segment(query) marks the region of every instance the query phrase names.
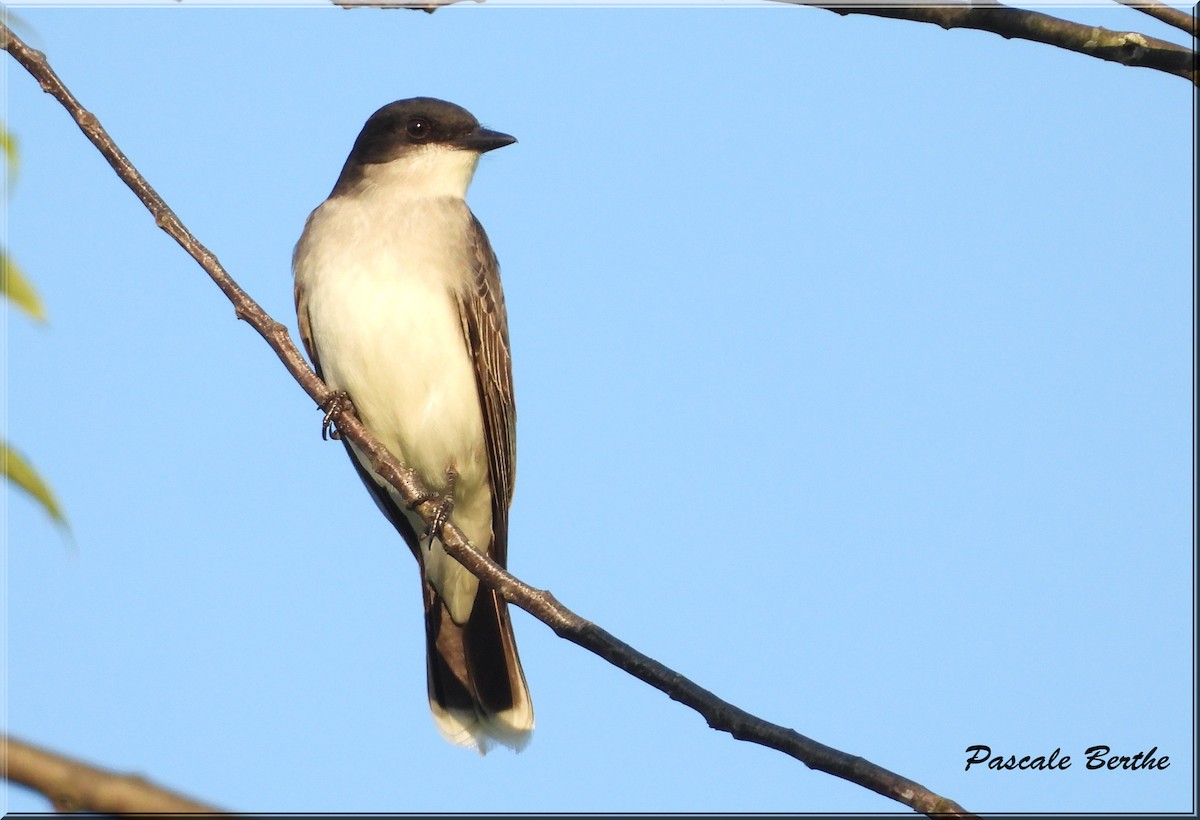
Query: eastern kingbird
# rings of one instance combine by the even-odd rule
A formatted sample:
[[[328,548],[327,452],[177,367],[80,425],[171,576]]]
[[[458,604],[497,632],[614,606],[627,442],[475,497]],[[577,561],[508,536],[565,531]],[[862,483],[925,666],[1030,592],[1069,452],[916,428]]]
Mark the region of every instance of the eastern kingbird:
[[[463,200],[481,154],[516,142],[514,137],[484,128],[466,109],[438,99],[414,98],[385,105],[367,120],[329,197],[310,215],[292,258],[300,336],[318,374],[332,390],[346,392],[364,426],[432,491],[442,495],[460,531],[501,565],[506,565],[508,513],[514,486],[515,415],[507,323],[497,260],[482,227]],[[441,542],[349,441],[344,441],[351,459],[378,506],[404,538],[420,566],[426,619],[428,696],[437,727],[450,742],[486,752],[493,740],[519,750],[528,740],[535,720],[505,601],[448,555]]]

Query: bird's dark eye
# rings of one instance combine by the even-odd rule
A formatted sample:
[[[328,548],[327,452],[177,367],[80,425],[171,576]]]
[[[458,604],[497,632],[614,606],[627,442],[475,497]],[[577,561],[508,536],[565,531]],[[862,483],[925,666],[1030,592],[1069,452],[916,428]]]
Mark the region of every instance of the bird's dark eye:
[[[409,137],[414,140],[424,140],[431,134],[432,130],[430,123],[426,120],[422,118],[411,118],[406,125],[406,132]]]

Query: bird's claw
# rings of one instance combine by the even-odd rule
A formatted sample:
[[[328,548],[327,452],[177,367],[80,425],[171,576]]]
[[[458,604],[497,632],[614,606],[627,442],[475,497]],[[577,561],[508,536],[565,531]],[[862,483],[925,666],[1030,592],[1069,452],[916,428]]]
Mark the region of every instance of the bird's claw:
[[[446,469],[447,485],[445,492],[440,495],[440,501],[438,509],[435,513],[433,519],[422,536],[422,540],[428,539],[431,547],[434,535],[440,535],[444,526],[449,520],[454,507],[454,488],[458,476],[457,472],[452,466]]]
[[[347,391],[336,391],[320,407],[326,411],[322,424],[322,440],[340,440],[341,436],[335,425],[334,416],[344,409],[352,406]]]

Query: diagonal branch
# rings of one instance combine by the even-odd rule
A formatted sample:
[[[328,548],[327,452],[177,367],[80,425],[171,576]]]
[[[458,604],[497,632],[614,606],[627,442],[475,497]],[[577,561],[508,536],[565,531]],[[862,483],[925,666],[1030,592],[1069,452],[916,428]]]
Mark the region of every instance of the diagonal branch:
[[[962,807],[915,782],[858,757],[824,745],[782,726],[763,720],[715,696],[692,681],[624,643],[559,603],[549,591],[536,589],[514,577],[474,547],[450,521],[442,528],[446,551],[506,599],[549,626],[557,635],[590,651],[700,713],[712,728],[728,732],[736,738],[782,751],[814,769],[835,775],[930,815],[966,815]],[[320,407],[334,395],[311,370],[291,340],[284,325],[274,320],[236,284],[211,252],[190,233],[109,136],[95,116],[83,108],[51,68],[42,53],[30,48],[0,21],[0,44],[64,107],[121,178],[154,215],[157,224],[192,256],[233,303],[237,317],[249,323],[266,341],[300,385]],[[342,405],[333,414],[339,432],[370,457],[373,470],[392,484],[428,524],[433,522],[441,507],[413,474],[372,438],[355,415]]]
[[[116,814],[169,813],[216,813],[220,810],[161,788],[137,775],[115,773],[42,749],[9,736],[0,735],[0,753],[4,778],[32,789],[48,798],[58,812],[90,811]]]
[[[1200,85],[1195,51],[1188,47],[1133,32],[1119,32],[1078,23],[1039,12],[1004,5],[993,0],[961,1],[949,5],[943,0],[907,6],[885,0],[875,5],[855,5],[842,2],[819,2],[815,0],[776,0],[784,3],[822,8],[841,15],[862,14],[936,24],[945,29],[968,28],[995,33],[1007,39],[1025,39],[1129,66],[1150,68],[1183,77]],[[1196,19],[1191,14],[1154,0],[1116,0],[1197,37]],[[346,8],[372,7],[389,9],[404,8],[432,12],[459,0],[411,0],[399,3],[380,0],[330,0],[336,5]]]
[[[1097,58],[1130,66],[1151,68],[1188,79],[1194,84],[1199,84],[1196,53],[1190,48],[1134,32],[1118,32],[1074,22],[1042,13],[989,2],[955,4],[951,6],[920,5],[916,6],[883,5],[875,6],[860,6],[802,0],[780,0],[780,2],[823,8],[841,15],[862,14],[936,24],[945,29],[965,28],[991,32],[1008,39],[1022,39],[1043,43]],[[1147,5],[1145,0],[1131,0],[1130,5]]]
[[[1197,36],[1197,22],[1195,17],[1189,12],[1169,6],[1155,0],[1117,0],[1121,3],[1144,13],[1174,27],[1181,29],[1193,38]]]

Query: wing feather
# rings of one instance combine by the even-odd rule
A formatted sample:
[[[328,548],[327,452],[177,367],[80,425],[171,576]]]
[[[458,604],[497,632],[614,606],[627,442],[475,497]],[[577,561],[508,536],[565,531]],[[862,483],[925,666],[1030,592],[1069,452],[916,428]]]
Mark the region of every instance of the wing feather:
[[[515,425],[516,421],[506,309],[499,276],[499,264],[481,224],[471,215],[473,280],[459,295],[458,306],[466,342],[473,361],[482,410],[489,469],[492,485],[493,531],[492,557],[502,566],[506,565],[508,512],[515,482]]]
[[[297,276],[294,286],[294,297],[298,321],[298,329],[302,344],[312,363],[314,370],[319,377],[323,378],[312,335],[311,324],[308,309],[308,301],[307,292]]]

